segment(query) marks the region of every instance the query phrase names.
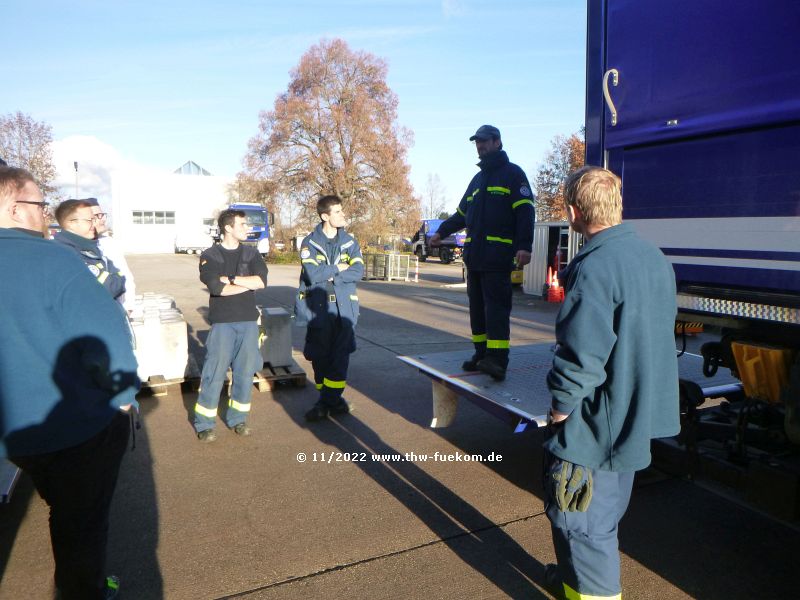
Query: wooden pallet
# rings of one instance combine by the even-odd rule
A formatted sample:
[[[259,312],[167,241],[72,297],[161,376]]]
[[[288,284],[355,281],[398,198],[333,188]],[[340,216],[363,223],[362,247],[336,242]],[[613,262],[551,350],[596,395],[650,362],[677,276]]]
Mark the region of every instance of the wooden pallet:
[[[168,395],[170,386],[180,386],[185,391],[195,391],[199,388],[200,372],[195,357],[190,353],[188,357],[187,365],[185,370],[184,377],[168,379],[161,375],[154,375],[149,377],[147,381],[143,381],[139,394],[147,396],[154,396],[156,397]]]
[[[287,366],[274,367],[268,363],[264,363],[264,368],[255,374],[254,379],[254,383],[257,387],[259,392],[272,391],[279,385],[287,384],[296,387],[304,387],[307,383],[306,372],[293,359],[291,365]]]

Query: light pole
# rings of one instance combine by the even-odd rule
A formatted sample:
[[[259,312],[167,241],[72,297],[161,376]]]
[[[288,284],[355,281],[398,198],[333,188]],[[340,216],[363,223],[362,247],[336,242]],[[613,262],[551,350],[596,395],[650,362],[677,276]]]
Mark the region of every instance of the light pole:
[[[78,189],[79,191],[78,182],[78,162],[74,160],[75,180],[75,198],[78,199]]]

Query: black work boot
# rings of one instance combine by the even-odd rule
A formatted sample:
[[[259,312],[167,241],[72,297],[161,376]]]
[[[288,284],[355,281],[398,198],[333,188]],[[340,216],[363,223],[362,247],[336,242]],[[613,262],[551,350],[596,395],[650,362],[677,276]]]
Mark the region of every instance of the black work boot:
[[[463,362],[462,365],[462,370],[470,372],[479,371],[478,363],[483,357],[482,355],[474,354],[470,359]]]
[[[329,409],[325,405],[318,401],[309,411],[305,413],[305,417],[306,421],[313,422],[322,420],[328,417]]]
[[[352,410],[352,406],[346,401],[342,398],[337,404],[329,408],[330,415],[342,415],[350,413]]]
[[[486,356],[477,363],[478,370],[489,375],[494,379],[498,381],[504,380],[506,375],[506,366],[501,364],[497,359],[490,356]]]

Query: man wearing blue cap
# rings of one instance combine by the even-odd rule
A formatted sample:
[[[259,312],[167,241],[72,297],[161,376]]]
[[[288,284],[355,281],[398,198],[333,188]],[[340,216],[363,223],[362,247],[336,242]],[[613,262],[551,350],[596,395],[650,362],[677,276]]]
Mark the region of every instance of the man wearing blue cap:
[[[476,143],[480,170],[472,179],[454,214],[445,221],[431,239],[431,245],[437,245],[444,238],[466,227],[463,259],[467,269],[467,289],[470,307],[470,320],[475,353],[462,366],[465,371],[482,371],[497,380],[504,380],[508,363],[510,336],[510,315],[512,303],[511,271],[530,262],[535,218],[532,192],[524,171],[518,166],[510,162],[502,144],[500,131],[492,125],[482,125],[470,139]]]

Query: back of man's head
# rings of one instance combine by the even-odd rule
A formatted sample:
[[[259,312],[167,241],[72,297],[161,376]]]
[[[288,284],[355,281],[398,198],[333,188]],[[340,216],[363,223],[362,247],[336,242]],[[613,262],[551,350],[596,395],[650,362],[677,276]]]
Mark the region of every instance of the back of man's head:
[[[319,216],[322,217],[323,214],[330,214],[332,207],[338,205],[342,205],[342,199],[336,195],[325,195],[320,198],[317,203],[317,211]]]
[[[621,182],[620,178],[609,170],[593,166],[585,166],[571,174],[566,180],[564,188],[564,198],[567,205],[575,206],[579,209],[586,224],[592,226],[613,226],[622,222],[622,209]]]
[[[59,204],[55,211],[55,217],[60,226],[64,228],[68,220],[75,212],[81,208],[91,207],[91,204],[85,200],[69,199]]]
[[[31,173],[23,169],[19,168],[0,165],[0,205],[4,206],[6,204],[17,197],[27,183],[36,183]]]

